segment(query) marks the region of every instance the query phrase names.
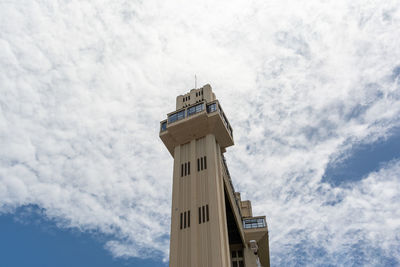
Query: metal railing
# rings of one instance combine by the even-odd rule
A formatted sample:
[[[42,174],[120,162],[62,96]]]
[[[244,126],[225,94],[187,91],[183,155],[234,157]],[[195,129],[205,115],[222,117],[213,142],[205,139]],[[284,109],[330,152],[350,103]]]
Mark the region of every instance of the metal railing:
[[[242,215],[239,201],[236,196],[235,193],[236,192],[234,188],[230,174],[226,163],[226,160],[223,154],[221,154],[222,158],[222,161],[226,175],[227,175],[230,186],[233,193],[233,196],[235,200],[236,205],[238,209],[240,217],[241,220],[243,216]]]
[[[215,101],[208,104],[207,105],[207,113],[211,113],[217,111],[217,109],[219,113],[225,126],[229,133],[231,137],[233,137],[233,133],[232,128],[224,113],[222,108],[221,107],[219,103],[218,104],[216,100]]]
[[[184,119],[190,116],[201,112],[205,110],[206,110],[207,113],[212,113],[218,111],[221,117],[223,122],[231,137],[233,138],[233,131],[228,120],[221,107],[217,100],[215,100],[212,102],[207,104],[205,101],[201,103],[196,103],[196,104],[180,110],[175,112],[168,115],[167,123],[161,122],[161,125],[160,132],[166,131],[168,124]]]

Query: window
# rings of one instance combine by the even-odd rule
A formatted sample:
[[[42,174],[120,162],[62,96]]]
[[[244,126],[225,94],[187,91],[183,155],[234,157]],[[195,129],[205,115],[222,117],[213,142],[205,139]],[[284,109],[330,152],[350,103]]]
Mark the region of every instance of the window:
[[[205,155],[204,157],[198,158],[197,161],[197,170],[200,171],[207,169],[207,159]]]
[[[180,229],[185,229],[190,227],[190,210],[188,211],[186,211],[182,213],[180,213]]]
[[[198,216],[199,218],[199,224],[201,224],[201,208],[200,206],[198,210],[199,212]]]
[[[184,163],[184,167],[185,173],[184,171],[186,177],[187,173],[187,163]]]
[[[190,116],[197,113],[201,112],[203,109],[203,103],[196,105],[188,108],[187,111],[187,116]]]
[[[185,176],[190,175],[190,161],[188,162],[182,163],[181,166],[181,177]]]
[[[241,250],[236,250],[238,251],[233,251],[231,252],[232,258],[232,267],[244,267],[243,251]]]
[[[166,122],[162,122],[161,127],[161,132],[165,131],[167,128],[167,122],[165,121]]]
[[[207,105],[207,113],[211,113],[216,111],[217,110],[217,106],[216,103],[212,103],[212,104]]]
[[[244,219],[243,221],[243,225],[244,229],[262,228],[266,227],[265,219],[263,218],[254,218],[252,219]]]
[[[184,110],[177,112],[173,114],[169,115],[168,119],[168,123],[172,123],[174,122],[185,118],[185,110]]]
[[[207,205],[199,207],[198,210],[199,224],[204,223],[209,221],[209,210],[208,203]]]

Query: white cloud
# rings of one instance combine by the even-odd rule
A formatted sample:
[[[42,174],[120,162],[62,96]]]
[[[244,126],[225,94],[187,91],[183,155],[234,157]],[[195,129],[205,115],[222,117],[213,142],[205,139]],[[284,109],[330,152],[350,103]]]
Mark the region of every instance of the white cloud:
[[[312,254],[317,246],[326,252],[318,258],[339,264],[343,254],[348,263],[357,262],[356,256],[347,254],[349,247],[357,244],[367,252],[379,248],[382,255],[390,255],[400,260],[393,248],[398,246],[399,214],[394,208],[398,203],[398,161],[346,188],[334,188],[320,181],[328,162],[345,154],[355,145],[388,137],[392,129],[399,126],[400,103],[398,67],[400,14],[399,1],[226,1],[98,1],[90,2],[74,1],[22,1],[0,2],[0,211],[7,212],[22,205],[35,204],[45,209],[45,214],[58,222],[61,227],[76,227],[82,230],[97,230],[115,237],[105,245],[116,256],[150,256],[155,250],[167,257],[171,187],[172,159],[158,138],[158,124],[174,107],[175,96],[192,88],[194,74],[198,75],[200,83],[211,83],[234,128],[236,147],[228,149],[227,156],[236,187],[252,198],[255,212],[268,215],[271,238],[271,254],[275,263],[298,258],[291,246],[305,239],[302,250]],[[325,204],[341,200],[335,205]]]

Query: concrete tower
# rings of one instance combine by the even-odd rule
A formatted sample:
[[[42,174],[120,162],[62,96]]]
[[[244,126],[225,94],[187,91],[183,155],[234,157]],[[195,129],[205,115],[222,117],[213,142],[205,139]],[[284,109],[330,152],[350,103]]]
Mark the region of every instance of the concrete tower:
[[[167,115],[167,120],[161,121],[160,126],[160,137],[174,159],[173,176],[170,252],[170,267],[176,267],[245,267],[260,266],[269,267],[269,255],[268,232],[265,216],[253,217],[250,200],[242,201],[239,193],[235,192],[224,156],[226,148],[234,144],[232,129],[210,85],[206,85],[201,88],[191,90],[188,94],[177,96],[176,101],[176,110]]]

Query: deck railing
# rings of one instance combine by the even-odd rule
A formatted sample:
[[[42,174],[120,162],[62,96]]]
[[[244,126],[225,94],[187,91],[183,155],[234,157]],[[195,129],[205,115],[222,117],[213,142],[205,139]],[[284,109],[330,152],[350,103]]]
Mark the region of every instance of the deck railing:
[[[221,153],[222,159],[222,161],[224,168],[226,174],[229,182],[229,184],[233,193],[233,196],[235,200],[236,205],[238,209],[240,217],[241,220],[242,218],[241,208],[239,201],[235,195],[235,191],[230,174],[227,166],[225,157]]]
[[[168,115],[168,119],[161,122],[160,128],[160,132],[166,131],[168,126],[168,124],[184,119],[190,116],[201,112],[205,110],[206,110],[207,113],[212,113],[218,111],[221,117],[223,122],[231,137],[233,137],[233,132],[232,128],[229,123],[229,122],[217,100],[215,100],[207,104],[205,102],[200,103],[196,103],[196,104],[180,110],[175,112]]]

